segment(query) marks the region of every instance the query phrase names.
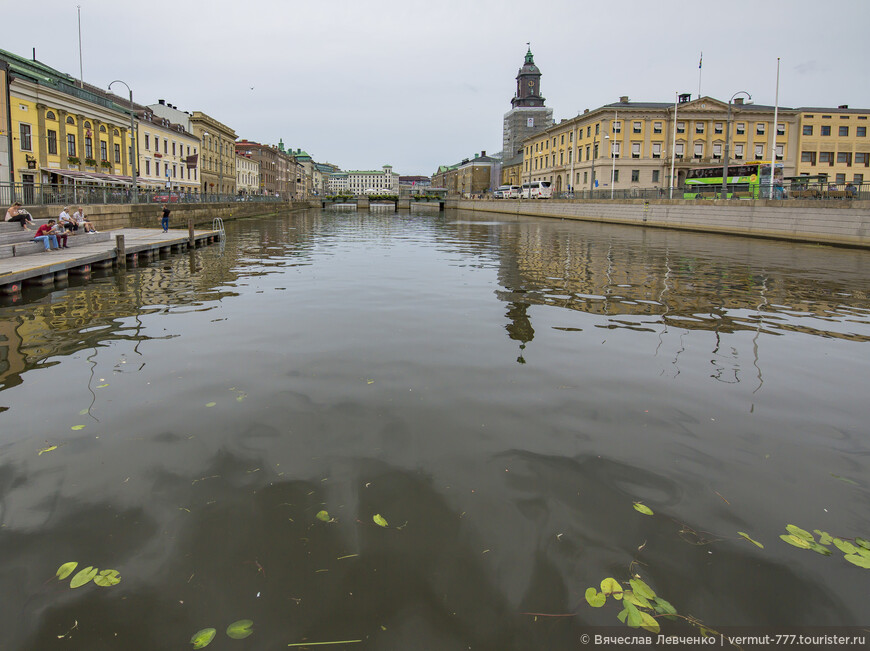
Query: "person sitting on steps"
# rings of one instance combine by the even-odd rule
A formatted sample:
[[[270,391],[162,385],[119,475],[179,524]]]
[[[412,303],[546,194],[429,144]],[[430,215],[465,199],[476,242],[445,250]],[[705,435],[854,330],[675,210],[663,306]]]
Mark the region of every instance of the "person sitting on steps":
[[[49,245],[53,244],[54,250],[59,248],[56,236],[51,233],[55,224],[55,220],[49,220],[47,224],[43,224],[37,229],[36,234],[33,239],[38,242],[42,242],[45,248],[44,251],[48,252],[53,248]]]
[[[79,206],[77,210],[73,215],[74,220],[79,227],[83,227],[87,233],[97,233],[97,232],[92,222],[85,220],[83,207]]]
[[[32,223],[33,219],[29,212],[22,208],[21,202],[14,202],[7,211],[5,218],[5,222],[20,222],[22,228],[26,230],[30,230],[27,224]]]
[[[68,240],[69,234],[67,230],[62,223],[55,223],[50,233],[56,236],[59,246],[58,248],[69,248],[68,244]]]
[[[58,221],[61,226],[67,230],[74,232],[78,230],[78,226],[75,221],[68,212],[69,208],[65,206],[59,216]]]

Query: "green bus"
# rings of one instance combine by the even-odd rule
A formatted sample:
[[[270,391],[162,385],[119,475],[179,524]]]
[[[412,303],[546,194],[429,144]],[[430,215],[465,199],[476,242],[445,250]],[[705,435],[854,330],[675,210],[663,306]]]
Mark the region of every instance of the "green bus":
[[[771,163],[762,161],[750,161],[737,165],[728,166],[727,191],[727,198],[748,199],[766,198],[769,196]],[[722,198],[722,166],[690,169],[686,175],[683,199],[711,199]],[[783,164],[776,164],[774,169],[773,190],[773,198],[783,198]]]

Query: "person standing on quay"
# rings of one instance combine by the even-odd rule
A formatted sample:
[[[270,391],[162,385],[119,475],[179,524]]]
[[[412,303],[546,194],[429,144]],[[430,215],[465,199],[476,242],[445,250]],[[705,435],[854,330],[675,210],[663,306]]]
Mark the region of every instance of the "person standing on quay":
[[[168,232],[169,226],[169,220],[170,210],[165,203],[162,207],[163,210],[162,219],[161,221],[163,230],[164,233]]]

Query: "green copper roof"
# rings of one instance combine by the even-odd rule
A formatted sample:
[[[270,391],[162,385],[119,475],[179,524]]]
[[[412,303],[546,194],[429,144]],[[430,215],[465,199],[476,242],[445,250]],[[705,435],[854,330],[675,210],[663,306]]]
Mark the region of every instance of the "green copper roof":
[[[528,64],[534,64],[533,54],[532,53],[529,45],[529,48],[526,55],[525,56],[525,63]]]

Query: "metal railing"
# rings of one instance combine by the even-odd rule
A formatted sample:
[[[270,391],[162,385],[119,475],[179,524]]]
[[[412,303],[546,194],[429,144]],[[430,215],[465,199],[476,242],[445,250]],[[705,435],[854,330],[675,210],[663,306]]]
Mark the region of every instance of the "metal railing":
[[[60,205],[129,204],[133,202],[132,190],[128,187],[121,187],[99,184],[31,184],[19,183],[0,183],[0,205],[8,207],[14,202],[19,202],[25,206],[46,205]],[[162,190],[152,190],[138,189],[138,203],[201,203],[246,202],[262,202],[277,203],[289,201],[289,198],[271,195],[231,195],[190,193]]]

